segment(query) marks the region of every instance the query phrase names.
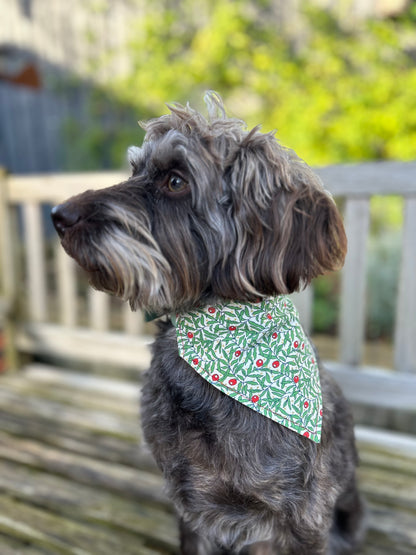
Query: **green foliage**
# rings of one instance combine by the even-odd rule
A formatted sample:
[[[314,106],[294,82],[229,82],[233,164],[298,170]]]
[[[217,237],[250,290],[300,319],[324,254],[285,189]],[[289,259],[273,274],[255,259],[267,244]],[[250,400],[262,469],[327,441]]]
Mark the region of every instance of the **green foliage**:
[[[397,232],[401,227],[403,219],[403,207],[404,201],[403,197],[393,196],[376,196],[371,197],[370,209],[371,225],[372,236],[376,236],[382,234],[386,235],[390,232]]]
[[[247,0],[201,0],[197,3],[187,0],[180,3],[163,0],[156,0],[147,6],[145,15],[133,26],[132,39],[128,46],[134,69],[124,78],[114,79],[111,84],[112,93],[122,101],[137,107],[137,111],[145,117],[159,114],[165,101],[191,102],[199,106],[203,90],[213,88],[222,94],[230,110],[248,121],[249,125],[263,124],[266,131],[278,127],[280,139],[313,165],[367,159],[410,159],[415,157],[416,131],[416,70],[413,59],[403,51],[400,41],[402,34],[409,33],[411,17],[396,21],[371,21],[352,31],[344,29],[329,13],[309,7],[301,14],[304,30],[292,38],[280,27],[272,1],[265,0],[255,4]]]
[[[64,130],[65,141],[67,145],[65,156],[65,167],[69,170],[80,170],[109,169],[121,166],[126,159],[126,150],[129,145],[142,143],[144,133],[135,120],[133,107],[119,101],[115,102],[108,92],[97,87],[90,93],[87,109],[87,115],[83,114],[77,119],[71,119],[67,121]]]
[[[334,333],[337,327],[339,292],[339,275],[331,274],[330,275],[322,276],[314,280],[314,292],[313,315],[313,329],[315,333]]]
[[[145,119],[160,114],[166,102],[189,102],[200,107],[204,90],[215,89],[222,95],[230,112],[247,120],[250,127],[261,123],[266,131],[278,128],[278,136],[283,143],[293,148],[311,165],[372,159],[411,159],[415,157],[416,131],[416,67],[411,55],[406,53],[402,42],[411,43],[415,40],[413,3],[407,16],[394,20],[380,20],[363,23],[353,30],[344,28],[330,13],[301,3],[303,10],[294,21],[299,23],[295,29],[284,26],[279,18],[276,1],[266,0],[254,3],[249,0],[185,0],[181,2],[170,0],[155,0],[146,4],[144,11],[130,26],[126,46],[132,66],[126,76],[114,76],[91,104],[91,120],[88,128],[81,124],[83,153],[91,154],[87,163],[91,164],[100,153],[96,145],[101,133],[103,140],[121,144],[125,121],[118,114],[103,127],[99,115],[103,95],[107,97],[109,114],[119,110],[119,106],[130,107],[131,130],[138,118]],[[115,163],[113,156],[120,150],[119,146],[106,161]],[[106,63],[107,55],[97,63]],[[75,149],[81,152],[76,140]]]

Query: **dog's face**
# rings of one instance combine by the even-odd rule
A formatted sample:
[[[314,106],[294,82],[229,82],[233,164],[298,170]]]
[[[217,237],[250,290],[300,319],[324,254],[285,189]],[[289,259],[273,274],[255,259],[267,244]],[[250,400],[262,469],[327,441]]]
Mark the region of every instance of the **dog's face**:
[[[217,297],[235,300],[253,300],[265,295],[288,293],[298,289],[316,276],[341,266],[345,256],[346,240],[341,218],[333,201],[310,169],[291,151],[281,146],[271,134],[263,134],[256,128],[248,132],[241,121],[226,118],[219,98],[212,93],[207,99],[211,115],[208,119],[190,108],[174,105],[168,114],[145,124],[146,136],[142,147],[129,148],[132,176],[125,182],[110,188],[86,192],[53,209],[52,216],[64,248],[87,271],[92,286],[129,300],[133,308],[139,307],[162,313],[189,307],[206,299]]]

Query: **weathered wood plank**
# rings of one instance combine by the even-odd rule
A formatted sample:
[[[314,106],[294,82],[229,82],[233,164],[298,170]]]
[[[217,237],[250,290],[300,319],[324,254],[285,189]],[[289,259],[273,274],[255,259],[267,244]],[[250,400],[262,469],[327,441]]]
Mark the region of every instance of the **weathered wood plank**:
[[[128,172],[109,172],[61,173],[53,174],[10,175],[8,178],[8,193],[9,201],[14,204],[29,201],[36,203],[43,203],[48,204],[61,202],[72,196],[90,189],[98,189],[110,186],[125,181],[128,177]]]
[[[326,188],[335,196],[344,196],[360,198],[367,198],[373,195],[412,195],[416,194],[416,183],[415,179],[416,169],[416,162],[377,161],[375,162],[367,162],[355,164],[340,164],[319,168],[315,168],[316,173],[320,176],[323,181]]]
[[[341,349],[340,358],[343,363],[351,365],[357,365],[361,363],[363,347],[365,326],[365,303],[366,281],[366,247],[369,225],[369,201],[365,199],[353,199],[349,198],[346,203],[345,216],[345,227],[348,240],[348,252],[342,274],[341,307],[340,318],[340,331]]]
[[[62,392],[66,395],[70,391],[68,402],[73,404],[74,399],[81,395],[88,396],[89,402],[107,402],[111,400],[118,404],[119,411],[137,404],[138,392],[138,387],[135,380],[131,382],[100,376],[90,375],[83,372],[70,371],[49,365],[38,363],[33,363],[26,366],[19,376],[4,376],[2,383],[8,386],[23,388],[39,387],[44,393],[45,397],[58,395]],[[122,399],[123,407],[119,407],[120,399]],[[117,376],[117,370],[113,373]]]
[[[416,547],[414,541],[414,515],[408,512],[397,509],[393,510],[391,507],[375,506],[369,503],[368,528],[364,546],[358,551],[357,555],[414,555],[416,552]]]
[[[22,439],[0,432],[1,457],[3,460],[66,477],[76,482],[104,489],[134,499],[138,498],[160,504],[164,506],[167,502],[163,489],[162,479],[154,473],[143,471],[118,464],[100,460],[96,460],[77,454],[64,451],[47,446],[37,441]]]
[[[56,263],[56,280],[58,293],[59,307],[59,320],[62,325],[70,327],[74,327],[77,322],[77,306],[79,301],[77,295],[76,272],[75,262],[68,256],[58,241],[55,243]]]
[[[2,555],[41,555],[45,555],[45,551],[42,549],[31,545],[29,546],[27,541],[20,541],[17,539],[4,534],[0,530],[0,539],[1,551]]]
[[[19,332],[16,339],[16,344],[21,351],[29,353],[35,353],[59,357],[66,357],[70,360],[77,359],[92,362],[107,364],[113,364],[120,367],[148,368],[150,361],[150,353],[149,346],[153,339],[145,336],[133,338],[122,333],[113,332],[109,333],[95,331],[87,328],[67,328],[51,324],[35,324],[27,323]]]
[[[416,373],[416,196],[406,199],[405,206],[402,256],[397,305],[395,335],[395,365],[398,371]],[[416,175],[414,179],[416,184]]]
[[[43,443],[53,448],[70,452],[91,458],[125,465],[149,472],[157,472],[157,467],[148,449],[138,441],[129,441],[125,438],[114,436],[109,433],[97,433],[93,430],[82,428],[56,425],[50,420],[41,418],[34,415],[28,420],[27,416],[12,414],[8,411],[0,411],[0,415],[2,420],[1,429],[8,434],[20,438],[25,438]]]
[[[136,534],[139,539],[149,540],[163,549],[174,550],[177,544],[177,529],[175,517],[171,514],[171,510],[145,504],[141,498],[132,500],[86,485],[74,488],[74,483],[62,477],[32,471],[22,466],[18,466],[0,460],[0,492],[10,496],[20,502],[38,507],[55,515],[63,515],[65,519],[72,520],[74,516],[74,507],[77,507],[76,514],[76,520],[85,523],[105,529],[117,527],[122,530]]]
[[[89,315],[89,324],[92,330],[102,332],[109,331],[110,317],[110,297],[104,293],[89,287],[88,295]]]
[[[376,448],[380,452],[387,453],[391,457],[406,457],[416,462],[416,437],[412,435],[366,427],[360,426],[355,426],[355,433],[359,446],[363,449],[369,449],[373,452]]]
[[[121,553],[128,555],[140,555],[145,552],[141,547],[140,537],[136,534],[120,529],[115,534],[113,529],[106,529],[97,525],[91,526],[78,521],[63,517],[25,503],[19,502],[5,496],[0,496],[0,531],[6,534],[15,536],[25,542],[59,555],[110,555]]]
[[[368,197],[374,194],[394,194],[407,195],[416,193],[416,184],[414,178],[416,171],[416,162],[401,162],[379,161],[356,164],[341,164],[314,169],[334,196],[343,196]],[[107,187],[122,182],[128,178],[128,172],[119,171],[113,172],[100,172],[69,173],[29,175],[11,175],[8,179],[9,198],[13,204],[27,200],[46,203],[60,202],[73,195],[78,194],[88,189],[97,189]]]
[[[348,400],[353,403],[361,403],[376,407],[381,407],[407,411],[416,412],[416,377],[412,376],[408,376],[386,370],[367,367],[363,367],[356,371],[352,368],[346,365],[330,361],[325,361],[324,365],[331,373],[342,389]]]
[[[133,336],[137,336],[143,332],[143,326],[144,322],[143,313],[140,311],[132,311],[130,307],[129,303],[125,302],[123,306],[124,331],[128,334]]]
[[[56,426],[83,428],[97,433],[110,434],[131,441],[139,440],[139,428],[132,416],[128,417],[124,414],[102,410],[84,409],[74,406],[66,406],[60,403],[40,397],[31,396],[27,398],[23,405],[24,399],[9,389],[3,388],[0,393],[1,410],[13,415],[32,417],[35,415],[39,418],[48,419],[53,422],[55,420]]]
[[[26,250],[25,249],[27,273],[27,281],[26,286],[28,294],[29,317],[32,321],[39,322],[46,320],[47,314],[46,278],[45,259],[44,236],[42,226],[41,208],[38,204],[26,202],[22,205]]]

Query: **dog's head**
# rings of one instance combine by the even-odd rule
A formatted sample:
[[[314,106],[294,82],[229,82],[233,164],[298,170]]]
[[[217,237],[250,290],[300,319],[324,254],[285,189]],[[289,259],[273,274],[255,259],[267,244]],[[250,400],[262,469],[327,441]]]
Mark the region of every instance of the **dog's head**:
[[[342,266],[346,250],[346,239],[341,218],[333,201],[311,169],[290,150],[281,146],[272,134],[262,134],[257,127],[247,132],[244,122],[226,117],[221,100],[214,92],[206,96],[209,114],[208,119],[188,106],[170,105],[170,113],[145,123],[146,136],[142,147],[131,147],[128,152],[133,174],[127,181],[110,188],[86,192],[53,209],[52,216],[64,248],[88,272],[92,286],[129,300],[133,308],[141,307],[161,313],[186,308],[209,299],[253,300],[259,297],[294,292],[316,276]]]

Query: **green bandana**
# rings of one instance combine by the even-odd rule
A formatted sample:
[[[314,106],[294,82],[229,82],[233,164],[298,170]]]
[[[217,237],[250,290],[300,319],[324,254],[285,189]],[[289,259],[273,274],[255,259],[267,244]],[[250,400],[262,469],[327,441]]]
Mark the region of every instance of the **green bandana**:
[[[314,352],[300,324],[298,312],[288,297],[280,296],[265,299],[257,303],[226,302],[177,314],[174,320],[180,356],[211,384],[225,394],[278,423],[318,443],[321,437],[322,415],[322,400],[318,368]]]

